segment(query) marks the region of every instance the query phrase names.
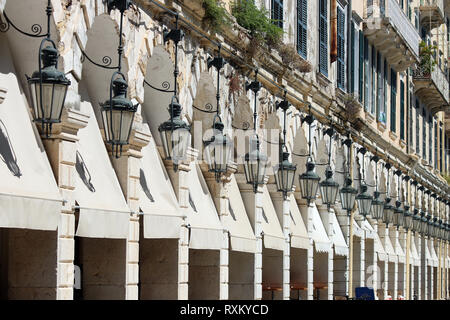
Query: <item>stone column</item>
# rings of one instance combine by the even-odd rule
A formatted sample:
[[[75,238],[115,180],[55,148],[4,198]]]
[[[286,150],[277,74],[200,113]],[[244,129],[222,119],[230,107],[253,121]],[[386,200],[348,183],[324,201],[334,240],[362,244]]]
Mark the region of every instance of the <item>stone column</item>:
[[[365,254],[365,234],[363,233],[360,244],[361,249],[360,260],[360,286],[363,287],[365,286],[365,274],[366,264],[365,259],[366,261]]]
[[[379,271],[378,264],[378,254],[375,250],[375,241],[374,239],[374,243],[373,262],[373,267],[372,274],[373,288],[376,295],[377,293],[378,288],[379,289],[378,285],[379,283],[379,278],[378,269]],[[378,234],[378,224],[376,221],[373,226],[374,232],[376,234]]]
[[[404,244],[403,245],[403,248],[405,248],[405,261],[403,269],[403,290],[402,294],[406,300],[409,295],[407,292],[408,288],[407,287],[407,276],[409,276],[409,272],[406,270],[410,267],[407,263],[411,261],[411,258],[407,259],[409,255],[407,243],[407,231],[403,230],[403,231],[399,233],[399,237],[400,245]]]
[[[233,173],[237,171],[237,163],[229,163],[227,174],[221,176],[221,181],[217,183],[214,173],[208,171],[208,167],[206,163],[202,163],[200,166],[204,174],[205,180],[212,196],[219,214],[219,218],[224,227],[223,218],[229,215],[229,203],[228,184],[231,180],[230,178]],[[223,242],[220,251],[220,285],[219,300],[228,300],[229,294],[229,232],[224,232]]]
[[[333,231],[333,220],[329,218],[330,214],[334,214],[334,211],[331,207],[329,210],[327,205],[318,205],[317,203],[317,207],[321,217],[325,218],[321,220],[324,222],[324,226],[328,237],[333,244],[333,241],[334,236]],[[334,269],[334,252],[332,244],[332,249],[328,253],[328,270],[327,274],[328,300],[333,300],[334,291],[333,287]]]
[[[142,131],[142,118],[136,113],[134,120],[133,127],[130,136],[129,145],[123,146],[121,158],[116,158],[112,153],[111,144],[107,146],[110,157],[126,200],[129,207],[132,212],[129,219],[129,233],[127,238],[126,251],[125,300],[138,300],[139,264],[139,189],[139,182],[141,165],[140,160],[142,157],[141,151],[150,141],[151,135]]]
[[[387,258],[384,264],[384,273],[383,292],[384,298],[385,300],[388,294],[389,280],[389,257],[387,254]],[[384,232],[380,235],[381,241],[382,242],[384,247],[386,248],[389,235],[389,231],[388,226],[385,225],[387,224],[382,224],[379,226],[385,226],[382,230],[382,232],[384,228]]]
[[[189,146],[186,152],[186,157],[178,166],[177,173],[173,169],[173,162],[170,160],[164,160],[164,164],[170,177],[175,192],[179,202],[180,210],[187,210],[189,207],[189,199],[188,176],[190,169],[189,164],[197,158],[199,151]],[[180,237],[178,243],[178,300],[188,300],[189,259],[189,227],[185,220],[180,231]],[[163,154],[161,149],[160,154]]]
[[[428,241],[429,240],[424,237],[422,243],[422,257],[421,261],[423,265],[422,267],[423,277],[423,285],[424,291],[423,289],[424,294],[423,298],[424,300],[428,300],[429,295],[428,284],[428,260],[427,262],[425,251],[426,253],[426,246],[428,245]]]
[[[57,231],[57,268],[56,273],[57,279],[56,298],[59,300],[73,300],[74,271],[74,250],[75,218],[74,211],[75,201],[73,191],[75,187],[76,141],[78,141],[77,132],[81,129],[87,126],[89,116],[74,109],[63,108],[61,123],[53,125],[52,132],[50,138],[43,137],[43,142],[58,185],[60,189],[61,196],[64,201]],[[38,129],[41,129],[38,123]]]
[[[430,264],[429,269],[430,267],[430,271],[429,288],[430,286],[429,300],[434,300],[434,293],[435,295],[434,288],[434,266],[431,266]],[[429,239],[430,243],[429,249],[434,247],[434,242],[431,238],[430,241]],[[431,255],[431,252],[430,253]]]
[[[416,247],[418,251],[419,260],[418,273],[417,277],[418,281],[417,286],[417,292],[418,300],[422,300],[422,264],[423,266],[421,251],[422,253],[422,238],[419,234],[417,237],[417,243]]]
[[[313,224],[309,206],[307,211],[306,217],[302,215],[305,222],[306,220],[306,226],[308,233],[309,240],[310,244],[307,250],[307,300],[313,300],[314,296],[314,245],[312,237],[312,232]],[[302,203],[298,203],[299,206],[308,206],[303,200]]]
[[[393,300],[397,300],[398,296],[398,263],[399,265],[398,258],[394,265],[394,287],[392,296]],[[391,239],[391,243],[392,241],[394,245],[394,250],[396,250],[398,235],[399,237],[399,232],[396,227],[394,230],[394,228],[390,230],[390,235],[392,235]]]
[[[289,198],[283,200],[283,231],[285,242],[283,253],[283,300],[290,300],[290,219],[291,221],[290,214],[290,203]]]

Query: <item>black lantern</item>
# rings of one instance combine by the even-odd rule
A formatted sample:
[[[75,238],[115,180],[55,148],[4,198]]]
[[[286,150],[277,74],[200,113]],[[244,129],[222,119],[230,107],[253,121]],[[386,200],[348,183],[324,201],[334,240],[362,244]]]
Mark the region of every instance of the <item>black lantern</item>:
[[[409,210],[410,206],[406,204],[404,206],[404,225],[403,225],[406,230],[412,230],[413,226],[413,216],[411,212]]]
[[[359,213],[365,218],[369,215],[370,215],[371,208],[373,197],[367,192],[368,188],[366,184],[361,184],[361,193],[356,196],[356,200],[358,201],[358,205]]]
[[[283,139],[280,147],[281,153],[282,158],[280,162],[275,168],[275,179],[278,191],[283,193],[284,199],[287,199],[287,194],[292,191],[294,182],[296,169],[296,165],[292,164],[289,160],[289,153],[286,146],[286,112],[289,107],[289,103],[286,98],[287,91],[285,89],[284,94],[284,100],[276,104],[276,108],[282,108],[284,116]]]
[[[29,86],[31,99],[34,112],[34,121],[41,122],[47,136],[51,133],[52,124],[61,122],[61,116],[68,88],[71,82],[65,76],[63,72],[57,70],[58,52],[54,43],[49,39],[44,39],[40,46],[39,53],[40,57],[39,64],[39,70],[34,72],[31,77],[27,77]],[[53,46],[48,46],[42,49],[42,46],[45,41],[51,42]],[[43,69],[41,65],[42,60]]]
[[[396,201],[395,205],[394,214],[394,225],[397,226],[397,230],[400,226],[401,228],[404,224],[404,211],[401,207],[401,203],[400,201]]]
[[[432,237],[437,238],[439,233],[439,229],[440,227],[439,222],[437,217],[436,216],[433,220],[433,224]]]
[[[283,193],[286,198],[288,192],[292,190],[295,177],[296,165],[292,164],[289,160],[289,152],[282,152],[282,161],[278,165],[275,172],[275,178],[277,186],[278,191]]]
[[[311,124],[313,123],[314,119],[310,111],[312,105],[309,105],[309,113],[306,117],[302,118],[302,123],[305,122],[309,125],[309,135],[308,139],[309,151],[309,156],[306,165],[306,172],[299,176],[300,187],[302,195],[302,198],[307,200],[309,206],[310,201],[316,199],[317,191],[319,184],[320,178],[315,171],[315,164],[311,156],[312,135],[311,130]]]
[[[256,132],[257,106],[257,96],[258,92],[261,88],[261,83],[257,81],[258,69],[255,69],[255,80],[250,83],[247,82],[245,87],[246,91],[251,90],[254,92],[254,111],[253,115],[254,125],[254,132],[255,138],[250,140],[250,152],[244,155],[244,172],[246,177],[247,183],[252,185],[255,194],[259,185],[263,185],[265,177],[266,167],[268,159],[266,155],[260,152],[260,144],[258,136]],[[256,145],[256,148],[253,147]]]
[[[420,231],[423,237],[427,235],[428,227],[428,217],[424,211],[422,210],[420,214],[421,214],[421,227]]]
[[[213,126],[214,130],[214,134],[209,140],[205,141],[204,140],[206,161],[209,167],[209,171],[215,173],[216,181],[219,181],[220,175],[226,173],[228,167],[228,163],[231,157],[232,151],[232,141],[227,136],[223,134],[223,130],[224,126],[220,119],[215,117]]]
[[[333,179],[333,172],[331,168],[331,156],[332,138],[334,134],[334,129],[331,127],[325,131],[325,134],[329,136],[328,164],[325,173],[325,180],[320,183],[321,195],[322,199],[322,203],[327,205],[329,209],[329,207],[335,203],[339,188],[339,184]]]
[[[432,237],[434,226],[434,225],[431,215],[427,215],[427,225],[426,234],[428,237]]]
[[[260,152],[259,147],[259,140],[256,135],[256,145],[258,146],[244,156],[244,171],[246,179],[248,184],[252,184],[254,188],[254,192],[257,192],[258,185],[263,185],[264,183],[266,167],[268,159],[266,155]],[[250,143],[251,147],[254,143]]]
[[[383,221],[386,225],[387,226],[394,223],[394,208],[390,203],[391,200],[388,196],[385,200],[385,203],[383,211]]]
[[[357,194],[357,190],[356,189],[352,187],[352,181],[348,176],[345,181],[345,185],[344,187],[340,189],[340,193],[341,205],[342,209],[347,211],[348,213],[352,210],[354,206],[355,200]]]
[[[379,200],[380,192],[375,191],[377,192],[374,192],[374,198],[372,202],[371,211],[371,215],[373,219],[377,220],[381,220],[383,219],[384,203],[380,198]]]
[[[320,178],[315,171],[315,164],[310,157],[306,165],[307,171],[299,176],[300,186],[303,199],[307,199],[309,205],[311,200],[315,200],[316,198],[318,188],[319,184]]]
[[[421,227],[421,219],[419,211],[416,207],[414,210],[413,219],[413,226],[412,230],[415,232],[413,233],[418,232],[419,234]]]
[[[160,133],[161,139],[163,146],[165,158],[173,161],[175,170],[177,170],[178,163],[185,158],[187,150],[191,143],[190,126],[181,119],[181,107],[176,96],[173,96],[169,107],[170,119],[160,125],[158,129]]]
[[[326,179],[320,183],[321,195],[323,204],[330,206],[330,205],[334,205],[336,200],[339,188],[339,184],[335,181],[334,181],[332,177],[334,172],[330,169],[332,168],[328,166],[325,173]],[[331,140],[330,143],[331,145]]]
[[[117,158],[121,152],[122,146],[128,144],[133,122],[134,116],[137,109],[137,105],[133,105],[131,101],[126,96],[127,88],[128,86],[123,74],[119,72],[115,72],[111,81],[110,91],[110,99],[101,105],[101,112],[105,134],[106,142],[112,145],[113,149],[113,154],[115,150]],[[114,79],[115,75],[120,75],[120,77]]]
[[[228,163],[231,157],[233,149],[232,146],[232,142],[230,138],[223,134],[224,125],[221,121],[220,116],[220,71],[226,63],[220,55],[221,44],[218,48],[218,56],[213,59],[208,59],[208,69],[213,65],[217,71],[217,82],[216,105],[216,114],[213,120],[213,125],[214,135],[209,140],[205,141],[204,140],[206,160],[210,172],[214,172],[217,183],[220,179],[220,175],[226,173],[228,168]]]

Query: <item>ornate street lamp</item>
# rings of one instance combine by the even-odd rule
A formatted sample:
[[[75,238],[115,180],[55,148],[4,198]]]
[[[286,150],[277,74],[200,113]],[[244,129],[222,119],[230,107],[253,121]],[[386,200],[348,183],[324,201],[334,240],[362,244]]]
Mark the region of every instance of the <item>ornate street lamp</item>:
[[[401,207],[402,203],[403,202],[399,201],[401,192],[401,180],[400,178],[401,174],[401,170],[399,169],[394,172],[394,174],[398,176],[397,182],[398,180],[398,188],[397,199],[399,199],[395,202],[394,217],[394,225],[396,225],[397,229],[398,229],[404,225],[404,211]]]
[[[118,159],[121,154],[123,145],[128,145],[134,117],[138,105],[133,105],[131,101],[127,98],[127,89],[128,85],[125,76],[121,71],[121,58],[123,53],[122,36],[123,17],[124,13],[130,6],[130,2],[126,0],[109,0],[107,4],[109,13],[112,9],[117,9],[121,12],[119,34],[118,59],[117,71],[114,72],[111,78],[109,99],[103,103],[100,102],[102,119],[105,133],[106,143],[112,144],[112,152]]]
[[[434,226],[433,220],[431,215],[427,215],[427,226],[426,235],[431,238],[433,236]]]
[[[331,168],[331,154],[332,138],[334,134],[334,129],[331,127],[325,131],[325,135],[328,135],[330,139],[329,139],[328,162],[327,168],[325,174],[326,179],[320,183],[320,187],[322,199],[322,203],[327,205],[329,209],[330,206],[335,204],[335,203],[339,188],[339,184],[333,179],[333,172]]]
[[[379,198],[381,194],[378,190],[378,165],[379,157],[376,155],[372,156],[370,160],[375,162],[375,188],[373,200],[372,199],[371,214],[372,218],[376,220],[383,220],[384,202],[380,199]]]
[[[245,87],[246,91],[251,90],[254,92],[254,115],[253,113],[254,121],[254,126],[255,142],[251,141],[249,143],[251,151],[244,156],[244,171],[247,183],[252,185],[255,194],[259,185],[263,185],[265,177],[266,167],[268,159],[266,155],[259,151],[260,145],[258,136],[256,132],[256,128],[257,108],[256,109],[257,97],[258,92],[261,88],[261,83],[257,81],[258,68],[255,71],[255,80],[250,83],[247,82]],[[256,141],[256,148],[252,148],[254,147]]]
[[[317,192],[319,184],[320,178],[315,171],[315,163],[313,162],[311,150],[312,136],[311,129],[311,125],[315,119],[311,113],[302,119],[302,123],[304,122],[308,123],[309,129],[309,137],[308,141],[309,149],[309,154],[306,166],[307,171],[300,175],[299,177],[301,193],[302,193],[302,198],[307,200],[308,206],[312,200],[316,199]],[[311,110],[311,104],[308,109]]]
[[[185,158],[187,150],[191,143],[190,125],[185,122],[181,119],[181,107],[177,93],[178,64],[178,44],[184,36],[184,32],[178,28],[178,23],[179,15],[176,13],[176,28],[170,31],[164,30],[164,42],[171,40],[174,42],[175,54],[174,83],[173,95],[168,110],[170,115],[170,119],[159,126],[158,130],[159,130],[164,151],[165,159],[173,161],[173,167],[176,172],[179,162]]]
[[[404,225],[403,225],[406,230],[412,230],[413,228],[413,222],[414,218],[412,213],[409,210],[410,206],[406,204],[404,206]]]
[[[283,110],[284,118],[283,139],[280,147],[281,155],[280,163],[275,167],[275,179],[278,191],[283,193],[284,199],[287,199],[287,194],[292,191],[294,182],[296,169],[296,165],[292,164],[289,160],[289,153],[286,146],[286,113],[289,107],[289,103],[286,99],[286,95],[287,91],[284,91],[284,100],[276,104],[276,109],[280,108]]]
[[[391,200],[390,196],[389,198],[390,192],[390,187],[389,189],[390,183],[390,168],[393,166],[388,162],[384,165],[387,170],[387,196],[385,200],[385,202],[383,214],[383,221],[386,225],[386,227],[394,222],[394,207],[390,204]]]
[[[414,233],[420,233],[421,227],[421,218],[419,210],[416,208],[414,209],[413,222],[413,227],[412,229]]]
[[[357,194],[357,190],[352,187],[352,180],[350,177],[350,150],[352,143],[351,139],[348,137],[343,143],[347,148],[347,170],[344,185],[340,190],[340,194],[341,204],[342,209],[347,211],[347,215],[350,216],[350,213],[354,206],[355,200]]]
[[[58,70],[58,59],[59,55],[54,42],[51,38],[50,28],[51,24],[50,21],[53,10],[53,7],[50,0],[48,0],[46,9],[47,21],[47,33],[41,33],[42,29],[41,25],[35,24],[32,27],[33,33],[28,33],[23,31],[16,27],[8,17],[5,11],[3,12],[6,22],[0,24],[0,32],[5,32],[9,30],[10,26],[25,36],[38,38],[43,37],[38,52],[38,71],[33,72],[32,77],[26,76],[29,86],[29,91],[32,104],[34,121],[42,123],[41,124],[47,138],[51,133],[53,124],[61,122],[61,116],[68,88],[71,83],[66,77],[63,72]],[[45,43],[51,44],[44,48]]]
[[[362,158],[362,176],[360,188],[361,189],[361,193],[356,196],[356,200],[358,201],[358,208],[360,215],[362,215],[366,220],[366,217],[370,215],[373,198],[367,191],[368,191],[368,187],[365,183],[365,155],[367,151],[366,147],[362,147],[358,149],[357,154],[360,153],[363,155]]]
[[[218,46],[218,56],[213,59],[208,59],[208,69],[213,65],[217,71],[217,82],[216,105],[216,114],[213,121],[213,128],[214,134],[208,141],[204,141],[206,162],[207,162],[209,168],[209,172],[214,172],[216,180],[219,183],[221,174],[226,174],[228,167],[228,163],[231,157],[233,148],[232,142],[230,138],[223,134],[224,125],[221,121],[220,115],[220,71],[226,63],[220,54],[221,45]]]

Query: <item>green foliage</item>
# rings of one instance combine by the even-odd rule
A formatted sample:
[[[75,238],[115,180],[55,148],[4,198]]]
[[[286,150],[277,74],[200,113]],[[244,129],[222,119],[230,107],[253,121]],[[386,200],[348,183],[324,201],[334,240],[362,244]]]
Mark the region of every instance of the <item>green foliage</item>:
[[[442,174],[443,178],[446,180],[448,185],[450,185],[450,175],[448,174]]]
[[[434,55],[438,47],[434,46],[428,45],[424,42],[426,41],[421,41],[419,45],[420,51],[420,65],[419,65],[422,70],[424,74],[429,74],[433,71],[436,64],[436,62],[433,55]]]
[[[263,8],[259,9],[251,0],[237,0],[232,6],[232,13],[239,25],[250,31],[250,35],[255,39],[262,43],[265,43],[271,45],[277,45],[281,40],[283,30],[274,24],[277,21],[269,18],[269,12]]]
[[[203,0],[203,7],[205,10],[205,14],[202,22],[204,28],[208,29],[212,32],[217,33],[221,31],[226,26],[231,26],[231,21],[225,8],[219,4],[219,0]]]

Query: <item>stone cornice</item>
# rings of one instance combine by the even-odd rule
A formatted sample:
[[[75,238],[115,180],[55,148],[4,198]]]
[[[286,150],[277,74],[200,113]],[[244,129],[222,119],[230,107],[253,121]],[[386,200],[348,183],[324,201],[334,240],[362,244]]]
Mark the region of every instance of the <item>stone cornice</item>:
[[[52,128],[52,132],[49,138],[46,137],[42,132],[42,127],[40,123],[36,122],[39,131],[43,139],[59,139],[70,141],[78,141],[79,139],[77,136],[78,130],[79,130],[87,126],[90,116],[87,114],[72,108],[63,108],[61,119],[61,122],[53,125]]]

